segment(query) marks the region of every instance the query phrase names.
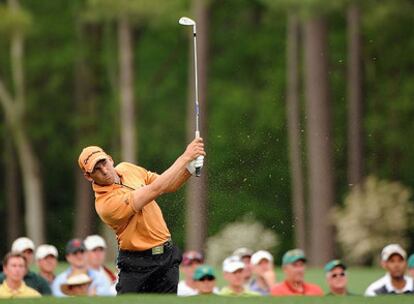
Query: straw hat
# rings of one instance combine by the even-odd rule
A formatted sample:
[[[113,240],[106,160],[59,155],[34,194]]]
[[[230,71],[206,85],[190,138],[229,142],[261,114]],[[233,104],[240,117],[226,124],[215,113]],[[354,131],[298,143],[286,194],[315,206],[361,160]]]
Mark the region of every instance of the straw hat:
[[[92,281],[92,280],[87,274],[81,273],[68,277],[65,283],[61,285],[61,290],[64,294],[69,295],[73,295],[73,290],[70,288],[74,286],[87,284],[90,285]]]

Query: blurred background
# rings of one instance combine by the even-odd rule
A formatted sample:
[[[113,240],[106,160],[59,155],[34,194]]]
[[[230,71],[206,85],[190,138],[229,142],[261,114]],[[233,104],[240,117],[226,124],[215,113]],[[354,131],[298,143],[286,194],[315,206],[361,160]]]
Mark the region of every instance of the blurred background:
[[[17,236],[29,236],[38,245],[45,242],[55,244],[62,253],[68,239],[96,233],[114,237],[102,225],[94,210],[90,185],[82,176],[77,163],[78,154],[85,145],[101,145],[117,162],[129,161],[161,174],[179,156],[194,135],[192,29],[178,25],[179,17],[186,15],[197,21],[197,28],[201,117],[201,135],[205,140],[208,155],[200,178],[193,178],[180,192],[163,196],[158,200],[175,241],[181,248],[203,250],[213,264],[240,246],[269,250],[276,255],[276,265],[286,250],[296,247],[306,250],[311,265],[321,265],[333,257],[340,257],[353,264],[368,265],[375,263],[383,246],[389,243],[400,243],[409,251],[414,250],[413,204],[414,72],[414,1],[410,0],[225,0],[52,0],[1,0],[0,5],[0,168],[0,254],[4,256]]]

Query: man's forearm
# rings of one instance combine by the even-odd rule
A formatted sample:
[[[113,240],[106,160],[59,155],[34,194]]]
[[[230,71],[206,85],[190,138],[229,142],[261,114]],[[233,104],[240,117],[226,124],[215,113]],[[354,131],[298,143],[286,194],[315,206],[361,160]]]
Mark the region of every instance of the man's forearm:
[[[164,193],[174,192],[186,182],[191,175],[186,168],[187,163],[191,160],[185,158],[184,156],[180,156],[174,163],[172,166],[171,166],[154,180],[151,184],[145,186],[134,191],[133,196],[133,206],[134,210],[139,211],[147,204],[154,200],[158,197]]]
[[[188,171],[186,167],[189,160],[186,160],[184,156],[180,156],[173,165],[169,168],[156,179],[151,185],[160,190],[160,194],[174,192],[178,189],[188,180],[191,175]]]

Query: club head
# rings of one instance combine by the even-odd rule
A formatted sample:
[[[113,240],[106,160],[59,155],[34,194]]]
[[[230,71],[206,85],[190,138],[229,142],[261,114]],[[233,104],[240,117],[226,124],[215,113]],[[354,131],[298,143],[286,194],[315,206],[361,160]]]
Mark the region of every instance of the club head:
[[[190,18],[186,17],[181,17],[179,20],[179,24],[187,26],[195,26],[195,21]]]

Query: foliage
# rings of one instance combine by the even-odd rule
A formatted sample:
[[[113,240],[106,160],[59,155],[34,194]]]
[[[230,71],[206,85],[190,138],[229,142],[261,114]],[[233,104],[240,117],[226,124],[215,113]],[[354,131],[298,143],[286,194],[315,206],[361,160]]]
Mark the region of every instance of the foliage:
[[[338,230],[337,239],[346,253],[345,258],[350,261],[359,263],[374,259],[379,256],[381,249],[386,245],[392,243],[398,243],[407,248],[408,242],[407,233],[409,229],[413,227],[412,217],[414,214],[414,207],[413,203],[410,199],[412,194],[411,190],[398,182],[391,182],[371,176],[367,178],[361,186],[355,186],[347,196],[345,200],[343,208],[336,208],[333,214],[333,222]]]
[[[30,14],[27,10],[20,8],[16,10],[12,10],[7,6],[3,4],[0,4],[0,34],[4,35],[8,35],[14,31],[23,32],[27,32],[32,24],[32,19]]]
[[[150,1],[146,0],[86,0],[86,9],[84,13],[85,19],[93,21],[100,20],[116,20],[121,17],[124,18],[128,18],[133,24],[142,25],[148,23],[152,24],[168,19],[169,21],[177,19],[175,18],[170,18],[176,14],[170,14],[174,12],[178,15],[184,11],[184,4],[183,0],[171,0],[167,1],[161,0],[154,0]]]
[[[207,239],[207,254],[206,254],[208,262],[214,265],[219,265],[227,256],[231,255],[234,250],[241,247],[246,247],[255,251],[263,249],[264,250],[274,250],[278,244],[278,238],[275,232],[266,228],[263,224],[251,217],[245,216],[242,220],[227,224],[219,233]]]
[[[229,1],[211,1],[210,18],[210,55],[208,91],[208,131],[206,147],[208,154],[204,171],[209,177],[209,235],[216,235],[227,223],[234,222],[245,214],[252,215],[266,227],[278,232],[281,253],[293,246],[285,106],[285,74],[286,9],[276,0],[233,0]],[[116,98],[111,86],[110,70],[116,68],[116,41],[113,29],[99,24],[86,30],[85,45],[80,46],[76,34],[78,21],[90,8],[90,2],[85,0],[20,0],[32,18],[26,51],[25,66],[27,73],[28,114],[26,120],[37,154],[41,156],[41,168],[45,183],[48,240],[63,250],[66,240],[71,237],[74,214],[76,160],[80,147],[76,139],[82,134],[82,144],[100,144],[114,156],[115,162],[119,161],[118,117]],[[412,0],[368,1],[363,0],[362,20],[365,112],[364,121],[366,172],[383,178],[397,180],[414,188],[414,161],[410,139],[414,137],[414,84],[414,42],[410,31],[414,26]],[[187,33],[176,22],[182,13],[173,11],[160,17],[154,8],[154,19],[161,21],[159,26],[144,27],[139,34],[140,42],[135,51],[137,104],[138,118],[139,164],[155,172],[163,172],[185,147],[185,116],[187,95],[189,46]],[[337,202],[347,193],[346,172],[346,44],[346,22],[344,9],[334,9],[329,14],[330,78],[334,111],[333,124],[335,155]],[[81,46],[85,54],[85,64],[90,70],[95,103],[85,99],[82,104],[94,113],[93,117],[80,116],[75,105],[74,65],[78,58]],[[183,248],[184,242],[184,198],[181,190],[178,194],[164,196],[159,201],[175,241]],[[3,75],[10,64],[7,37],[0,35],[0,70]],[[6,218],[4,179],[0,177],[0,217]],[[98,122],[86,138],[81,126],[90,125],[91,120]],[[170,1],[144,1],[150,5],[158,2],[160,11],[169,6]],[[6,251],[6,233],[0,235],[0,252]],[[4,113],[0,113],[2,136],[10,136],[4,130]],[[329,6],[338,1],[318,1]],[[1,221],[0,228],[5,233],[5,221]],[[0,140],[0,153],[3,157],[3,144]],[[118,6],[126,1],[112,1]],[[97,21],[109,20],[98,16]],[[188,0],[182,6],[190,5]],[[4,170],[3,160],[0,167]]]

